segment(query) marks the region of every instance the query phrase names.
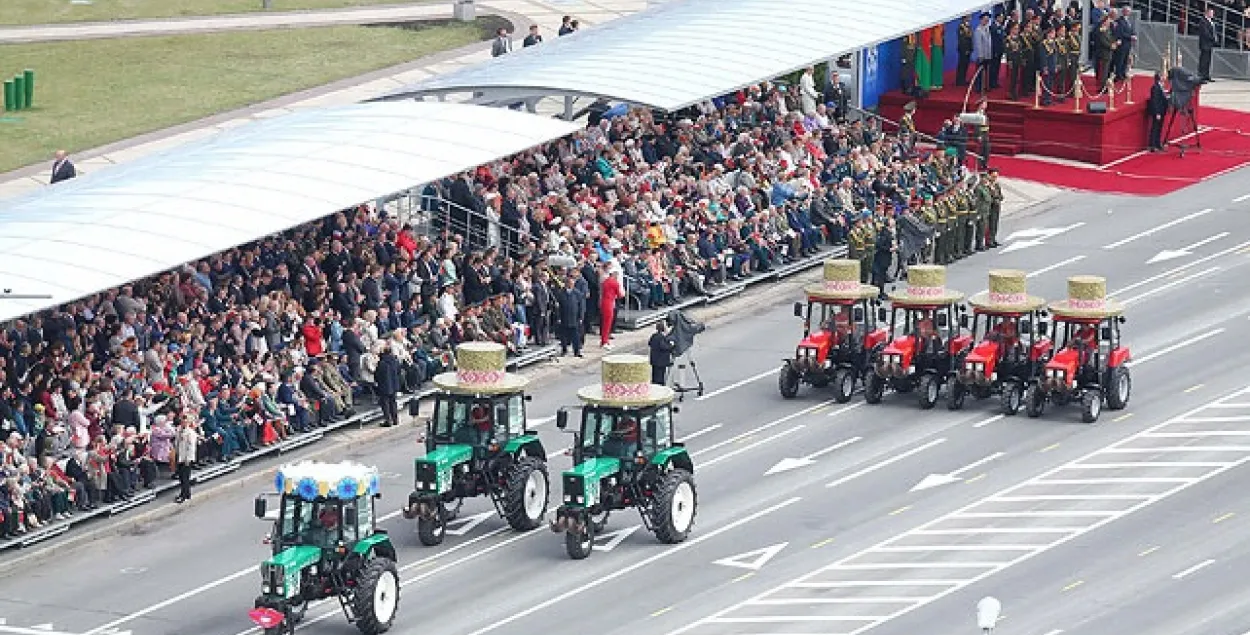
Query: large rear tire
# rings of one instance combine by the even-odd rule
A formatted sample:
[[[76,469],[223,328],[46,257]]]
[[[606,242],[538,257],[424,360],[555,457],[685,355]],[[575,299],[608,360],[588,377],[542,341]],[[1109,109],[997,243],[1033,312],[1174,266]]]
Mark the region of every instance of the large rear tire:
[[[685,541],[692,529],[697,511],[697,491],[693,475],[683,469],[676,469],[665,474],[657,490],[654,503],[652,523],[657,539],[666,544],[676,544]]]
[[[1128,367],[1120,366],[1109,370],[1109,380],[1105,389],[1108,409],[1121,410],[1127,406],[1131,397],[1132,381]]]
[[[565,534],[566,551],[569,557],[574,560],[581,560],[586,558],[592,553],[594,544],[595,530],[594,524],[588,517],[586,523],[581,531],[567,530]]]
[[[357,626],[363,635],[378,635],[390,629],[396,616],[400,589],[398,572],[394,561],[380,557],[375,557],[366,564],[357,581],[357,585],[353,598],[353,609],[357,619]]]
[[[940,384],[935,376],[930,374],[925,374],[919,379],[918,388],[919,405],[921,409],[926,410],[934,408],[940,397]]]
[[[445,540],[448,520],[446,507],[442,501],[438,501],[432,518],[418,516],[418,536],[421,543],[426,546],[438,546]]]
[[[864,393],[866,402],[873,405],[881,403],[885,390],[885,379],[874,371],[870,370],[865,379],[865,388]]]
[[[532,456],[522,456],[508,467],[503,505],[506,519],[513,529],[519,531],[529,531],[538,527],[542,522],[548,509],[549,499],[549,482],[546,462]]]
[[[799,374],[790,363],[785,363],[780,369],[778,377],[778,388],[782,398],[791,399],[797,396],[801,382],[801,378]]]
[[[835,371],[833,379],[834,395],[836,402],[841,404],[849,402],[854,393],[856,381],[856,376],[852,369],[846,368],[840,368]]]

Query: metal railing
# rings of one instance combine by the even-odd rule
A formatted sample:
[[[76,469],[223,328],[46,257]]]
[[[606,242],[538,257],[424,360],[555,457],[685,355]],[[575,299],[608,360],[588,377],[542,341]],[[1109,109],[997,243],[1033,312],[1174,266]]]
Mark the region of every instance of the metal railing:
[[[1180,34],[1197,37],[1199,21],[1203,18],[1206,7],[1214,10],[1213,22],[1215,26],[1216,44],[1218,49],[1237,51],[1250,51],[1250,44],[1247,40],[1246,24],[1250,19],[1246,14],[1246,9],[1239,9],[1222,2],[1209,1],[1199,3],[1192,0],[1133,0],[1133,7],[1141,12],[1141,19],[1151,22],[1172,24],[1176,26]]]
[[[421,207],[423,214],[420,224],[413,223],[429,235],[455,234],[464,237],[470,250],[481,250],[494,246],[503,257],[511,257],[523,252],[525,248],[526,237],[517,230],[505,225],[500,221],[446,199],[440,191],[438,195],[421,194]]]

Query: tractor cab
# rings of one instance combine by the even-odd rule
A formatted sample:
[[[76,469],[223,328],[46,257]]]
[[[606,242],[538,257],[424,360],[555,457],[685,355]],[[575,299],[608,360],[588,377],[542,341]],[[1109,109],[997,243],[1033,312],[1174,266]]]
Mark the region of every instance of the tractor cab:
[[[872,351],[881,347],[887,339],[887,332],[878,322],[874,309],[880,306],[878,288],[859,283],[859,262],[855,260],[831,260],[825,263],[825,281],[804,287],[808,302],[794,303],[794,316],[803,320],[803,334],[792,359],[785,359],[778,378],[779,391],[785,399],[797,396],[800,386],[805,383],[820,388],[833,384],[835,399],[840,403],[847,402],[869,367],[869,359]]]
[[[524,392],[528,379],[506,372],[506,348],[496,343],[471,342],[458,345],[456,355],[457,371],[437,375],[433,381],[439,390],[434,396],[433,410],[424,437],[425,455],[414,460],[414,488],[403,511],[406,518],[417,518],[419,540],[428,547],[444,541],[448,522],[456,518],[466,498],[488,496],[501,516],[517,531],[528,531],[540,525],[547,508],[548,486],[545,451],[537,434],[529,429],[525,406],[531,397]]]
[[[1050,304],[1050,313],[1055,317],[1051,335],[1057,348],[1052,358],[1045,364],[1042,376],[1030,388],[1025,400],[1028,416],[1037,417],[1042,415],[1048,403],[1059,405],[1079,403],[1082,410],[1081,418],[1084,423],[1096,423],[1104,404],[1113,410],[1126,408],[1131,395],[1130,350],[1123,340],[1121,328],[1126,322],[1123,305],[1106,297],[1106,283],[1104,278],[1095,276],[1075,276],[1068,279],[1069,299]]]
[[[309,602],[342,595],[348,619],[368,635],[386,630],[394,617],[398,588],[395,550],[386,531],[377,527],[376,500],[381,497],[376,469],[352,463],[331,464],[303,462],[281,467],[275,479],[275,493],[263,493],[254,500],[254,516],[273,525],[266,542],[270,544],[271,556],[261,564],[262,590],[249,617],[269,635],[294,632],[295,624],[303,618]],[[379,596],[381,604],[373,604],[374,595]],[[363,593],[361,601],[353,599]]]
[[[602,359],[602,383],[580,389],[577,395],[582,402],[580,426],[570,431],[569,410],[561,407],[556,416],[557,429],[573,434],[572,452],[573,466],[562,474],[562,502],[551,525],[552,531],[565,533],[566,551],[573,560],[590,556],[595,535],[606,529],[610,512],[632,508],[638,509],[644,526],[666,545],[684,541],[693,526],[697,496],[694,481],[692,459],[683,444],[676,441],[673,416],[677,413],[672,388],[651,384],[649,359],[634,355],[612,355]]]

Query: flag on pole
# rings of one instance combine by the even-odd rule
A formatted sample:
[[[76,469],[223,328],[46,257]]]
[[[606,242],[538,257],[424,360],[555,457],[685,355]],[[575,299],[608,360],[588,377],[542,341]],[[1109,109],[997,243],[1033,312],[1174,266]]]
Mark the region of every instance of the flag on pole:
[[[932,64],[930,75],[932,86],[934,90],[939,90],[943,87],[944,71],[944,24],[938,24],[932,28],[931,62]]]
[[[929,90],[931,86],[931,81],[930,77],[932,65],[931,58],[932,38],[932,34],[931,30],[925,30],[920,33],[920,45],[917,50],[917,54],[915,62],[917,77],[918,88],[923,91]]]

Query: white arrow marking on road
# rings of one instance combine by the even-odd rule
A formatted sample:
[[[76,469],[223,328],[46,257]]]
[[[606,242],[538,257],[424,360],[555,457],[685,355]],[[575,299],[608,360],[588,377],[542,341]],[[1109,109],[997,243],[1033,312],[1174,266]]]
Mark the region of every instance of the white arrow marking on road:
[[[42,624],[36,625],[29,627],[33,630],[52,631],[54,626],[50,623],[46,623]]]
[[[1233,203],[1239,203],[1244,202],[1250,199],[1250,194],[1246,194],[1233,199]]]
[[[788,541],[770,546],[714,561],[714,564],[726,566],[743,568],[754,571],[758,570],[781,551],[788,546]]]
[[[1146,264],[1153,264],[1191,255],[1198,248],[1211,242],[1227,237],[1230,232],[1223,232],[1178,250],[1163,250],[1146,262]]]
[[[447,534],[459,536],[463,536],[470,532],[494,514],[493,512],[485,512],[457,519],[448,523],[446,531]],[[453,530],[452,525],[457,525]]]
[[[961,475],[980,466],[1003,456],[1003,452],[997,452],[952,472],[944,474],[929,474],[910,490],[912,492],[925,490],[956,482],[961,480]]]
[[[62,633],[54,631],[51,624],[43,624],[32,627],[21,627],[4,625],[0,621],[0,634],[15,635],[72,635],[67,633]]]
[[[800,458],[784,458],[766,472],[765,476],[788,471],[802,467],[810,466],[815,463],[815,459],[832,452],[862,440],[862,437],[852,437],[829,447]]]
[[[640,525],[637,525],[606,533],[595,537],[595,542],[604,541],[604,544],[597,544],[593,546],[593,550],[604,552],[610,552],[641,527]]]
[[[1104,249],[1111,250],[1128,243],[1154,234],[1163,230],[1193,219],[1210,213],[1215,210],[1208,208],[1173,220],[1145,231],[1138,233],[1105,246]]]
[[[1004,241],[1012,243],[1002,249],[1000,253],[1007,253],[1031,247],[1043,245],[1045,240],[1083,226],[1085,222],[1079,222],[1064,227],[1056,228],[1035,228],[1014,232]]]

